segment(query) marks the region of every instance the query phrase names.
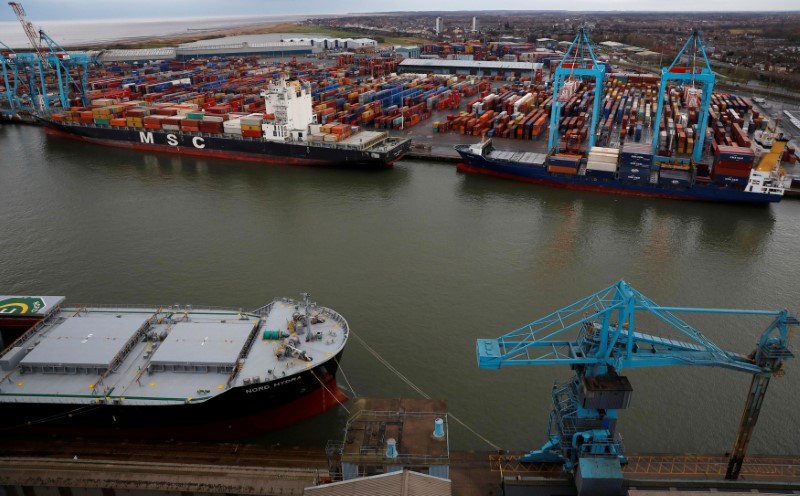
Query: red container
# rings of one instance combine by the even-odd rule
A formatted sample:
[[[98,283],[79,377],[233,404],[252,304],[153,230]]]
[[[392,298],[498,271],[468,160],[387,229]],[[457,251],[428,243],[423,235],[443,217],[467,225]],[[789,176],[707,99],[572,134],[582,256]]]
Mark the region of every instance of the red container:
[[[745,170],[725,167],[714,166],[713,171],[713,176],[724,176],[747,177],[750,175],[750,169]]]
[[[201,121],[199,127],[199,131],[207,133],[223,133],[223,123],[219,122]]]

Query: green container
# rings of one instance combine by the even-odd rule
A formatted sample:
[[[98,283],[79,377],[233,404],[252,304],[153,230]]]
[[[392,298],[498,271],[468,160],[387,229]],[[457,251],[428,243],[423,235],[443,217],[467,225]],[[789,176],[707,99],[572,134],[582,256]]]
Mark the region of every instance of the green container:
[[[264,340],[276,340],[281,339],[281,332],[276,330],[264,330],[263,337]]]
[[[108,125],[110,124],[110,120],[108,119],[99,119],[95,118],[94,121],[95,124],[102,125]]]

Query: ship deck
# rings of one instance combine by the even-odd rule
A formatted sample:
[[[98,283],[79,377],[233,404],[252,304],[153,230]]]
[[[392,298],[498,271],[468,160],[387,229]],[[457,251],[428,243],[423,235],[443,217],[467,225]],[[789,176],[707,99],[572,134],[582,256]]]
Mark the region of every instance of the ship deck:
[[[298,326],[298,334],[289,328],[295,312],[305,313],[303,303],[285,299],[276,301],[250,314],[230,309],[194,309],[190,307],[76,307],[59,309],[32,329],[1,356],[0,403],[18,402],[67,403],[85,404],[101,400],[134,404],[175,404],[203,401],[236,386],[255,385],[291,376],[328,360],[342,349],[347,339],[347,322],[332,310],[321,307],[311,307],[310,314],[318,313],[325,321],[310,325],[311,341],[306,340],[307,331]],[[285,357],[279,360],[275,352],[281,348],[286,350]],[[276,333],[282,333],[286,338],[277,338]]]

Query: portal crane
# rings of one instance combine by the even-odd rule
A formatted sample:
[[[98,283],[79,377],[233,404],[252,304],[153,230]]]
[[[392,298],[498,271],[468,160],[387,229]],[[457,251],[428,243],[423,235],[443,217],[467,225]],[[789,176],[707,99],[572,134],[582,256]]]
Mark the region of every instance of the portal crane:
[[[574,473],[579,494],[616,494],[615,489],[605,493],[591,481],[599,472],[605,474],[603,489],[613,488],[609,480],[617,481],[620,491],[622,484],[621,464],[626,462],[621,441],[615,434],[617,410],[629,407],[632,388],[627,378],[618,374],[624,368],[681,365],[721,367],[752,374],[753,378],[733,451],[730,458],[726,478],[737,479],[771,376],[783,376],[784,361],[793,358],[788,341],[791,328],[800,322],[786,310],[772,311],[661,307],[622,281],[497,339],[477,339],[478,367],[493,369],[514,365],[569,364],[574,372],[573,378],[565,384],[555,384],[552,393],[553,406],[548,429],[548,442],[539,450],[532,451],[522,458],[522,462],[562,462],[565,470]],[[676,313],[684,312],[769,316],[774,320],[761,335],[753,352],[747,355],[722,350],[699,331],[677,317]],[[643,333],[636,327],[642,316],[664,324],[672,337]]]
[[[598,63],[592,50],[587,28],[581,27],[578,33],[556,69],[553,84],[553,94],[548,145],[548,153],[558,153],[559,125],[562,109],[575,93],[579,85],[579,78],[588,77],[594,79],[595,85],[594,97],[590,128],[588,134],[588,149],[594,146],[595,138],[595,131],[599,115],[601,97],[605,74],[605,66]]]
[[[654,124],[653,140],[652,147],[657,162],[659,158],[658,153],[659,128],[662,118],[665,95],[669,81],[679,81],[683,83],[685,88],[685,98],[687,106],[697,109],[698,117],[694,145],[690,158],[696,163],[701,160],[709,110],[715,80],[715,76],[706,55],[701,32],[694,30],[672,63],[668,68],[662,68],[659,96]],[[679,66],[684,53],[689,61],[689,65]],[[665,161],[674,160],[681,162],[689,162],[684,158],[661,158]],[[698,54],[702,56],[703,64],[697,65]],[[702,84],[701,88],[695,87],[698,83]]]

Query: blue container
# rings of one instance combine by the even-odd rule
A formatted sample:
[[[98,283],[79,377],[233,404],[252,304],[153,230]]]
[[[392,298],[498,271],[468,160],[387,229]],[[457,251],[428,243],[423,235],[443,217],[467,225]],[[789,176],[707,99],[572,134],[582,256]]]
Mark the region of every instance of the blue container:
[[[578,168],[579,164],[579,158],[571,158],[555,156],[551,156],[548,161],[549,165]]]
[[[650,168],[641,166],[632,166],[625,164],[621,164],[619,167],[620,176],[632,174],[635,175],[640,175],[649,177],[650,173]]]
[[[638,183],[645,183],[649,182],[650,177],[649,170],[647,174],[628,172],[630,173],[623,173],[621,169],[619,177],[621,181],[633,182]]]
[[[733,176],[727,176],[715,175],[713,178],[714,182],[718,184],[739,185],[743,186],[747,184],[749,180],[749,176],[745,177]]]
[[[681,171],[665,169],[661,169],[659,176],[659,185],[680,188],[689,187],[691,184],[691,174],[687,171]]]
[[[614,179],[615,172],[607,171],[602,171],[586,169],[586,177],[602,179]]]
[[[648,159],[643,158],[639,158],[633,159],[629,157],[624,157],[624,156],[620,158],[620,166],[633,167],[649,168],[652,163],[652,156]]]
[[[754,154],[747,154],[731,153],[721,152],[718,156],[718,160],[734,162],[745,163],[753,163],[755,158]]]

